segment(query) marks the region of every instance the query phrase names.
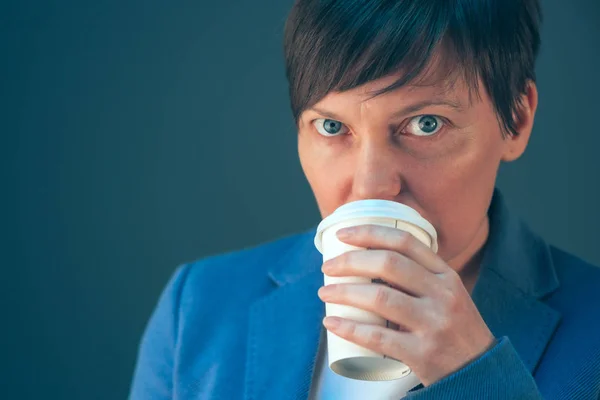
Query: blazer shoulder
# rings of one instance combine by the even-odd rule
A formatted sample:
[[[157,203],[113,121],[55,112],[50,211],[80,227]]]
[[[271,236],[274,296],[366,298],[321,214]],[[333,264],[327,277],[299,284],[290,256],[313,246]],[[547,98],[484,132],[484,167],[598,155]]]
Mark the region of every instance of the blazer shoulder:
[[[192,261],[179,267],[185,277],[182,287],[181,294],[182,301],[213,294],[226,288],[237,293],[238,299],[242,299],[244,293],[263,292],[271,286],[267,273],[270,268],[288,254],[300,242],[307,239],[314,231],[310,230],[290,234],[256,245],[224,253],[212,255]]]
[[[564,317],[573,321],[578,320],[583,322],[581,329],[589,330],[591,334],[597,335],[597,342],[600,347],[600,320],[588,318],[596,313],[600,306],[600,268],[576,256],[550,245],[554,267],[560,284],[558,289],[546,299],[549,305],[562,312]]]
[[[191,274],[195,275],[207,273],[211,270],[216,270],[222,267],[232,268],[241,270],[236,272],[248,271],[248,264],[254,264],[255,267],[260,268],[267,269],[269,262],[274,262],[281,258],[301,240],[313,231],[306,231],[294,233],[276,238],[257,245],[250,246],[235,250],[213,255],[198,259],[188,263],[191,270]],[[251,274],[255,275],[257,271],[253,269]]]
[[[562,289],[567,290],[575,290],[579,291],[586,290],[592,290],[600,301],[600,291],[597,290],[600,284],[600,267],[592,264],[572,254],[554,246],[550,246],[554,266]]]
[[[558,248],[550,246],[554,267],[561,286],[544,301],[553,308],[561,313],[561,320],[552,340],[552,345],[548,348],[546,357],[549,361],[549,370],[553,370],[555,374],[567,365],[569,366],[568,385],[575,392],[582,393],[580,388],[584,387],[597,397],[600,390],[600,319],[596,317],[600,304],[600,268],[576,256]]]

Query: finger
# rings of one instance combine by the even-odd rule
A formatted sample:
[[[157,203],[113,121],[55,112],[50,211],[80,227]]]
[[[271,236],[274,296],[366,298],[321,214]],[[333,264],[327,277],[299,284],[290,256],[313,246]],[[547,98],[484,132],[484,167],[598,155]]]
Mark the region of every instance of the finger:
[[[428,287],[432,285],[431,274],[413,260],[399,253],[388,250],[355,250],[344,253],[325,262],[322,267],[322,272],[331,277],[346,276],[358,276],[382,280],[394,287],[412,296],[419,297],[425,295],[428,291]]]
[[[426,245],[409,233],[399,229],[378,225],[359,225],[349,228],[341,229],[337,231],[337,235],[340,240],[346,243],[359,247],[390,250],[398,252],[406,256],[433,273],[442,273],[447,272],[449,266]]]
[[[414,357],[410,349],[417,349],[418,344],[415,336],[411,333],[398,331],[372,324],[365,324],[343,318],[335,317],[326,317],[323,322],[324,326],[335,335],[378,353],[402,362],[409,366],[413,363]]]
[[[357,284],[349,283],[347,284],[331,284],[320,288],[318,295],[326,303],[342,304],[354,307],[377,314],[383,318],[399,325],[410,331],[421,328],[423,312],[421,310],[423,306],[419,299],[385,285],[379,284]]]

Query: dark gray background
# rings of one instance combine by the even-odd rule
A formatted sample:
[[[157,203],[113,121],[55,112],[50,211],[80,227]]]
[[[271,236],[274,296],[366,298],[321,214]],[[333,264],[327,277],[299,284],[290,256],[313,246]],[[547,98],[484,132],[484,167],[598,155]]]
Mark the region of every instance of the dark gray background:
[[[2,303],[0,399],[123,399],[127,395],[139,338],[164,284],[177,265],[202,257],[255,244],[307,228],[319,222],[318,211],[299,165],[283,67],[281,31],[292,0],[220,1],[216,2],[80,1],[3,2],[0,10],[2,181]],[[499,183],[512,207],[549,241],[600,265],[600,248],[597,244],[600,208],[598,112],[600,108],[599,5],[598,0],[544,1],[546,19],[539,68],[540,105],[533,137],[526,156],[501,171]]]

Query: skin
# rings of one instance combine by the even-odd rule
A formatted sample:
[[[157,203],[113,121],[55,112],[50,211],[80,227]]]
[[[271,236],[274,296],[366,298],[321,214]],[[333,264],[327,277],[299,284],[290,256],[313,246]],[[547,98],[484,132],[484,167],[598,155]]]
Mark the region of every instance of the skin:
[[[322,270],[330,276],[362,276],[382,279],[389,284],[338,284],[320,288],[319,295],[322,301],[348,305],[374,312],[399,325],[397,330],[331,317],[324,319],[325,327],[337,335],[377,352],[401,360],[411,368],[424,385],[428,386],[457,370],[486,351],[496,341],[469,296],[478,278],[480,252],[488,237],[489,223],[487,216],[500,163],[516,160],[525,151],[532,129],[537,103],[537,90],[534,82],[529,82],[521,99],[516,136],[503,136],[492,103],[481,82],[476,96],[469,96],[469,89],[463,80],[443,81],[433,64],[432,74],[390,93],[366,100],[371,93],[388,85],[397,79],[399,75],[391,75],[345,92],[332,92],[301,114],[298,123],[298,148],[301,165],[313,192],[323,219],[344,203],[364,199],[385,199],[405,204],[415,209],[435,227],[438,234],[439,250],[437,255],[410,235],[392,228],[364,225],[340,240],[356,246],[374,249],[351,251],[326,262]],[[433,115],[441,128],[431,136],[417,126],[422,115]],[[324,125],[326,119],[341,123],[333,136],[327,136]],[[454,105],[431,104],[427,102],[448,102]],[[411,108],[410,112],[397,112]]]

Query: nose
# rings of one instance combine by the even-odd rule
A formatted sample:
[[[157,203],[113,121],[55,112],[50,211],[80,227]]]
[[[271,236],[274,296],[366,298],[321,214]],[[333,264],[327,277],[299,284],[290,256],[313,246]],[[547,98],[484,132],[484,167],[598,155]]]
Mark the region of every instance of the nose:
[[[355,166],[352,187],[352,200],[374,199],[393,200],[397,198],[401,191],[402,187],[401,166],[400,168],[401,161],[398,156],[389,145],[376,145],[371,142],[364,144],[358,153]]]

